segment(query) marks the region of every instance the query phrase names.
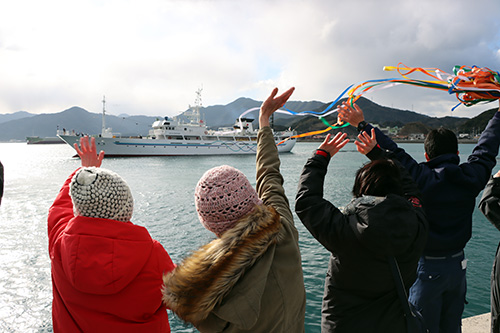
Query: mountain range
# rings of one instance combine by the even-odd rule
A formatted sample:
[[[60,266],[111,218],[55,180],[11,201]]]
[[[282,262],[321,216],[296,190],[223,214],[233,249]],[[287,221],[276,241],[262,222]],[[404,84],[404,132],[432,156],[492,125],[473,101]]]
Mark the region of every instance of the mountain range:
[[[101,113],[93,113],[77,106],[57,113],[35,115],[25,111],[0,115],[0,142],[17,141],[24,141],[28,136],[51,137],[55,136],[58,129],[87,134],[96,134],[101,132],[102,118]],[[458,132],[482,131],[496,109],[490,109],[473,118],[453,117],[431,117],[411,111],[391,108],[379,105],[367,99],[360,98],[357,103],[363,110],[367,121],[386,127],[398,126],[404,132],[405,128],[414,131],[425,132],[432,128],[443,126]],[[240,98],[228,104],[200,107],[200,114],[208,127],[216,129],[220,127],[232,126],[237,118],[248,109],[259,107],[263,102],[246,98]],[[136,135],[147,135],[152,123],[164,116],[133,116],[123,115],[117,116],[106,114],[106,127],[111,127],[114,133],[118,133],[125,136]],[[325,125],[314,116],[299,117],[282,114],[275,114],[274,123],[276,129],[292,128],[300,133],[325,128]],[[317,101],[290,101],[286,103],[287,108],[296,112],[307,111],[322,111],[331,104]],[[331,124],[336,122],[336,114],[324,118]],[[245,117],[257,119],[257,110],[246,115]],[[182,119],[187,110],[178,116]],[[354,128],[346,128],[347,131],[354,131]],[[257,127],[256,120],[253,127]]]

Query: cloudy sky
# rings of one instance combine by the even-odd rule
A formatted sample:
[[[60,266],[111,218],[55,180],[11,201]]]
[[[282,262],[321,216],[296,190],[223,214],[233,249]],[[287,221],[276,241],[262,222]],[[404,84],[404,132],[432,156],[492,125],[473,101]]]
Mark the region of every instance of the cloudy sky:
[[[349,85],[371,79],[398,77],[396,73],[382,71],[383,66],[403,63],[411,67],[436,67],[450,73],[455,65],[475,65],[500,71],[500,0],[410,0],[400,1],[378,0],[209,0],[43,0],[17,0],[0,2],[0,115],[24,110],[33,113],[56,113],[73,106],[80,106],[92,112],[100,112],[102,96],[106,96],[108,112],[112,114],[175,115],[187,109],[194,101],[196,89],[203,88],[203,106],[227,104],[242,96],[263,101],[274,86],[284,90],[291,86],[297,87],[292,100],[331,102]],[[457,102],[456,98],[444,92],[404,85],[364,95],[376,103],[435,116],[453,115],[471,117],[491,107],[497,107],[496,103],[472,108],[460,107],[452,113],[451,109]]]

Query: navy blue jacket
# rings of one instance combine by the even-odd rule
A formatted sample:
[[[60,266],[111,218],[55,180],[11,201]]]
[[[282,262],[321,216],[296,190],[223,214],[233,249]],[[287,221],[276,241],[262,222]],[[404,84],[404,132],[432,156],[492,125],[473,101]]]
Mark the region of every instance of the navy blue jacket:
[[[471,236],[472,230],[472,216],[475,205],[475,199],[485,186],[489,179],[493,168],[495,166],[500,142],[500,113],[496,112],[494,116],[488,123],[472,153],[465,162],[460,164],[460,160],[458,154],[445,154],[434,158],[427,162],[418,163],[393,141],[376,128],[377,143],[383,148],[393,151],[396,157],[408,171],[414,179],[422,194],[422,201],[429,224],[429,233],[427,243],[424,250],[424,255],[437,256],[450,255],[463,250]],[[370,132],[373,127],[368,124],[364,130]]]

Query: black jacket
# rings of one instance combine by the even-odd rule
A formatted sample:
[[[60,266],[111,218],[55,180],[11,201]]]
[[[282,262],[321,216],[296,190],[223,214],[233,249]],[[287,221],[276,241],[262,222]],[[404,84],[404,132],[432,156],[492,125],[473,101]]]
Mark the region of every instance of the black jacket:
[[[363,196],[352,200],[343,212],[331,203],[323,198],[323,186],[329,159],[320,155],[315,155],[307,161],[300,178],[295,208],[298,215],[302,222],[311,233],[331,254],[326,280],[322,311],[322,332],[405,332],[406,328],[401,305],[387,259],[390,256],[395,256],[399,264],[402,275],[407,291],[416,279],[416,267],[425,244],[428,228],[424,212],[418,201],[418,191],[408,175],[405,179],[405,191],[415,204],[400,196],[391,194],[386,197]]]
[[[2,164],[0,161],[0,205],[3,196],[4,186],[4,169]]]
[[[500,231],[500,178],[492,178],[488,182],[483,192],[483,194],[479,204],[479,208],[489,221]]]
[[[488,182],[483,192],[481,200],[479,204],[479,208],[489,221],[500,231],[500,178],[491,178]],[[491,282],[491,328],[492,328],[491,332],[500,332],[500,243],[496,250],[495,258],[492,269]]]

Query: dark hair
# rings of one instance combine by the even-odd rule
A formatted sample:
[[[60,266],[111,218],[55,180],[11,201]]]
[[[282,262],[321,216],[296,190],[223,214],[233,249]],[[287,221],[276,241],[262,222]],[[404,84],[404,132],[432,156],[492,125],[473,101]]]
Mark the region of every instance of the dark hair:
[[[390,193],[400,195],[404,195],[403,190],[400,172],[398,166],[391,160],[376,160],[366,164],[357,171],[353,188],[352,193],[355,197],[359,197],[363,195],[386,196]]]
[[[456,154],[458,151],[458,142],[456,136],[454,132],[446,128],[440,127],[441,128],[431,130],[427,135],[424,143],[425,151],[429,159],[432,159],[436,157],[444,154],[451,153]]]

